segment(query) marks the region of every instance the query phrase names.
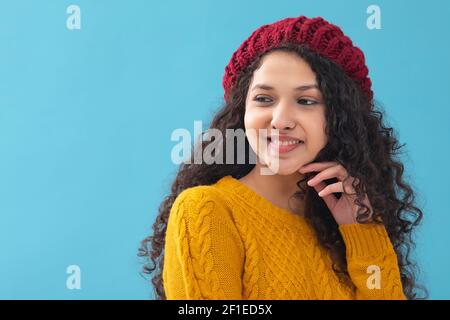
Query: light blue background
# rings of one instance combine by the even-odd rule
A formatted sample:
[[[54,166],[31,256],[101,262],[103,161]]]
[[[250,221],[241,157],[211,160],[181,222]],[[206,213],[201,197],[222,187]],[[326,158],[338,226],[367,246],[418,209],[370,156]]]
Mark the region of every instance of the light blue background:
[[[424,210],[425,220],[418,236],[417,258],[423,269],[422,277],[434,299],[450,299],[450,214],[448,208],[450,172],[448,168],[450,131],[449,85],[450,63],[450,5],[448,1],[353,1],[244,1],[240,0],[214,1],[113,1],[109,0],[47,1],[1,1],[0,8],[0,298],[17,299],[153,299],[151,287],[139,274],[140,262],[136,255],[140,240],[149,234],[159,205],[168,190],[176,168],[170,161],[170,152],[175,143],[169,138],[175,128],[186,128],[193,132],[193,120],[208,121],[222,101],[222,75],[232,53],[259,26],[289,16],[320,16],[340,26],[365,53],[376,97],[385,106],[390,124],[398,130],[401,143],[405,143],[407,173],[418,194],[418,203]],[[66,285],[66,267],[72,264],[81,266],[82,290],[67,290]],[[371,3],[381,6],[382,30],[368,30],[366,9]],[[81,7],[81,30],[66,29],[67,8],[72,3]]]

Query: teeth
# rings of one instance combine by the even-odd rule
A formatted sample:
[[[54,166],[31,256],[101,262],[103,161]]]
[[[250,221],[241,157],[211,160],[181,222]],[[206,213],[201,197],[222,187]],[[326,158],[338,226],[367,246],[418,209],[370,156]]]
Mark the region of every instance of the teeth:
[[[302,143],[303,142],[299,140],[283,141],[279,141],[278,139],[278,141],[274,139],[272,139],[271,142],[277,145],[285,146],[290,145]]]

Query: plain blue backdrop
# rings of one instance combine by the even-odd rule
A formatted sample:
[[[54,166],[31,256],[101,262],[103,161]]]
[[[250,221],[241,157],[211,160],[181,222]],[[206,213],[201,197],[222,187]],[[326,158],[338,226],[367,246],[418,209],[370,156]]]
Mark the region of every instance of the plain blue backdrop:
[[[448,168],[450,129],[449,87],[450,61],[450,3],[446,1],[327,1],[316,0],[244,1],[240,0],[140,1],[83,0],[73,1],[0,1],[0,299],[152,299],[153,293],[148,282],[139,275],[141,264],[136,254],[140,240],[149,234],[160,203],[168,191],[176,169],[169,156],[174,143],[169,139],[175,128],[185,128],[193,132],[193,120],[204,120],[204,128],[222,102],[222,79],[224,68],[234,51],[259,26],[290,16],[320,16],[340,26],[365,53],[375,94],[386,110],[388,123],[396,129],[405,148],[406,173],[417,192],[417,204],[424,210],[424,222],[418,233],[416,257],[422,268],[422,278],[434,299],[450,299],[450,214],[448,208],[450,172]],[[66,267],[77,264],[81,269],[81,290],[66,289]],[[66,26],[67,6],[77,4],[81,10],[81,30],[69,30]],[[381,8],[381,30],[369,30],[366,25],[368,6],[373,4]]]

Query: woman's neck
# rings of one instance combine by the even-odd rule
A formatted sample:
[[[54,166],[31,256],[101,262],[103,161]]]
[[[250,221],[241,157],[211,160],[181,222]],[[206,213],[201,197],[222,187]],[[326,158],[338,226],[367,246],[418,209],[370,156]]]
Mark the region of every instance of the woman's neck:
[[[289,200],[296,191],[300,191],[296,183],[303,178],[302,174],[298,172],[290,175],[286,175],[272,174],[274,175],[261,174],[261,166],[257,163],[254,168],[245,176],[238,180],[245,184],[256,192],[270,201],[277,206],[289,211],[296,211],[297,214],[303,212],[303,203],[293,199]]]

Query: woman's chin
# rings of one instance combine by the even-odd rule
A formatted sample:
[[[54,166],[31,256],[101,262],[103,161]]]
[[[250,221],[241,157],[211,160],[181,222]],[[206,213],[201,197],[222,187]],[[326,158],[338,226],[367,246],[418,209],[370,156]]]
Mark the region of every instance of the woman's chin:
[[[300,168],[302,164],[291,164],[283,163],[283,161],[282,161],[278,163],[269,163],[268,167],[272,173],[276,174],[286,176],[298,173],[298,168]]]
[[[298,171],[292,168],[288,168],[280,167],[278,170],[277,174],[279,175],[288,176],[293,174],[297,172]]]
[[[265,161],[259,161],[261,165],[261,168],[264,168],[264,172],[266,172],[262,174],[267,174],[271,175],[276,174],[286,176],[298,173],[299,168],[305,164],[305,161],[301,161],[297,158],[276,158],[269,156],[268,156],[258,158],[261,159],[265,159]]]

